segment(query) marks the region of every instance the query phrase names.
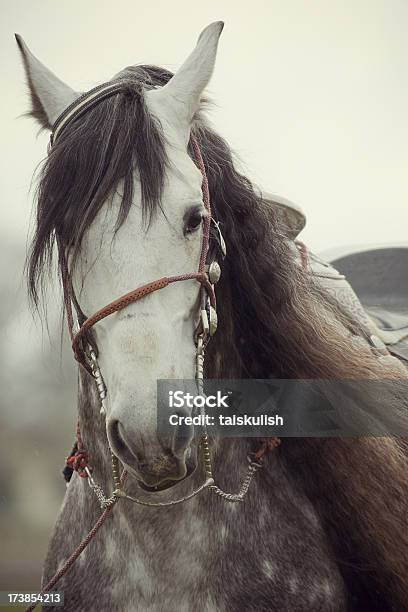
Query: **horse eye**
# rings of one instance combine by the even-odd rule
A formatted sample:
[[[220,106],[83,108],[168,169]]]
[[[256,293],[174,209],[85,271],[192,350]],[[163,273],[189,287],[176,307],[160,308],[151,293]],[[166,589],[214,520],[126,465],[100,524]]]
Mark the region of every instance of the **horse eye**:
[[[200,228],[203,218],[202,211],[197,209],[190,212],[185,220],[184,225],[184,235],[190,234],[196,231]]]

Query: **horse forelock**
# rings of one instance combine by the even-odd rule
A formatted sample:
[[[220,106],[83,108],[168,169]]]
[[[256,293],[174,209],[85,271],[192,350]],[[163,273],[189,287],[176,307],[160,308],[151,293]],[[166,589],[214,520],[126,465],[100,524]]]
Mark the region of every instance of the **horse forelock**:
[[[53,146],[41,170],[37,192],[36,225],[27,262],[28,283],[31,297],[37,302],[38,290],[42,283],[44,270],[51,261],[56,237],[66,247],[78,253],[84,235],[91,225],[101,208],[120,186],[123,194],[117,224],[117,230],[126,219],[130,209],[134,192],[134,172],[138,173],[141,189],[143,215],[148,223],[160,207],[167,160],[164,137],[160,127],[149,113],[144,102],[144,89],[149,88],[148,79],[149,69],[141,66],[136,70],[126,69],[117,75],[116,80],[123,80],[123,88],[119,93],[102,101],[69,124]]]

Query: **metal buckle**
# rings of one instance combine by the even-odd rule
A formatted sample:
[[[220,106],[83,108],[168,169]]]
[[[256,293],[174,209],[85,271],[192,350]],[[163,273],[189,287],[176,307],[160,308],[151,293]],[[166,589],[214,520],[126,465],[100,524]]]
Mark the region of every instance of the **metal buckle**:
[[[195,332],[196,344],[198,336],[202,335],[205,342],[216,333],[218,325],[218,319],[216,310],[211,304],[210,298],[204,287],[201,297],[200,316],[200,320]]]
[[[215,333],[218,326],[218,319],[217,314],[215,308],[211,304],[209,296],[207,294],[206,298],[206,302],[205,306],[206,316],[208,323],[208,332],[211,338]]]
[[[201,310],[201,322],[202,328],[204,335],[208,335],[209,333],[211,336],[210,330],[210,326],[209,319],[206,308],[202,309]]]

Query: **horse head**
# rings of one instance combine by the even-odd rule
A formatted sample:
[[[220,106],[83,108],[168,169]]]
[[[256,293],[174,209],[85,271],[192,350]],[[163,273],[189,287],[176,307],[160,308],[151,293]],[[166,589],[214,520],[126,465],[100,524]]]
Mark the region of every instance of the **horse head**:
[[[195,48],[176,74],[160,87],[142,67],[130,67],[117,74],[111,82],[120,84],[118,91],[66,125],[53,143],[41,180],[36,233],[31,254],[31,281],[33,286],[46,249],[55,236],[66,263],[78,316],[96,312],[114,299],[159,278],[183,275],[199,269],[203,247],[203,230],[210,211],[204,206],[202,189],[203,175],[191,155],[190,132],[193,120],[199,109],[201,96],[212,75],[223,22],[215,22],[202,31]],[[192,426],[179,426],[170,437],[157,433],[157,379],[194,379],[196,350],[194,336],[200,310],[200,284],[191,277],[184,282],[171,284],[160,291],[156,291],[100,320],[92,329],[92,342],[98,349],[98,361],[106,387],[106,431],[111,449],[128,471],[145,487],[166,488],[192,473],[196,467],[197,443]],[[54,128],[59,117],[80,105],[83,95],[71,89],[35,58],[22,40],[18,37],[32,100],[31,114],[46,128]]]

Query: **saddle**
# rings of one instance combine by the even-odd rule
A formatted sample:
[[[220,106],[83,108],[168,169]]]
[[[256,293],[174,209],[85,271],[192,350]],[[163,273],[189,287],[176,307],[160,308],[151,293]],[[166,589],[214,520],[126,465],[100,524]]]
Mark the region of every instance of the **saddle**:
[[[288,199],[276,194],[264,193],[262,194],[264,200],[272,206],[284,229],[286,236],[294,241],[296,238],[306,225],[306,217],[301,208],[296,204]]]
[[[369,247],[343,249],[331,255],[330,262],[350,283],[367,316],[377,329],[377,334],[393,355],[408,362],[408,245],[395,246]]]
[[[393,355],[401,360],[408,362],[408,243],[399,246],[361,247],[347,247],[328,251],[320,257],[308,251],[310,270],[316,281],[336,299],[368,332],[374,346],[381,351],[386,349]],[[289,200],[274,194],[264,194],[264,199],[274,207],[289,239],[294,242],[306,223],[306,218],[300,207]]]

